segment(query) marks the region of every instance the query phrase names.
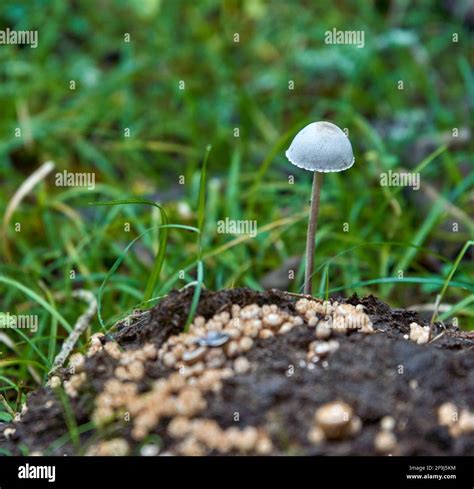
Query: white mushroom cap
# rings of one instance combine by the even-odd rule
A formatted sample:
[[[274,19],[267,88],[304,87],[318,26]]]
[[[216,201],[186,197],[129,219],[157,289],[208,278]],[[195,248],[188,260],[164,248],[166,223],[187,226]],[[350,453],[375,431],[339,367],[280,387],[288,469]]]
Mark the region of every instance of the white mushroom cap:
[[[329,122],[323,121],[311,123],[298,132],[285,154],[289,161],[296,166],[310,171],[327,172],[337,172],[345,170],[349,168],[353,165],[355,160],[349,139],[339,127]]]

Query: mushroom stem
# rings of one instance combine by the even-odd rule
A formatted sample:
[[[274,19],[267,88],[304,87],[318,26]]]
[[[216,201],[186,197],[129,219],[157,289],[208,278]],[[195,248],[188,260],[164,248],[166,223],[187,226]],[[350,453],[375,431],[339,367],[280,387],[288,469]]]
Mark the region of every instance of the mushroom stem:
[[[308,223],[306,251],[306,265],[304,287],[304,294],[308,295],[312,295],[312,281],[315,246],[315,236],[317,228],[317,223],[320,199],[320,193],[323,177],[323,173],[316,171],[315,170],[313,178],[310,211]]]

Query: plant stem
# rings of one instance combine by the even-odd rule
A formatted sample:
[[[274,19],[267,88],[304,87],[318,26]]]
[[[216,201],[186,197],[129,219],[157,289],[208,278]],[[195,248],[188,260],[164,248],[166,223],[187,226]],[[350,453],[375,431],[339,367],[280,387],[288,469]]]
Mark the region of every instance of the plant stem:
[[[315,171],[314,173],[313,180],[310,211],[308,223],[306,251],[306,265],[304,287],[304,294],[308,295],[312,295],[312,280],[315,246],[315,236],[317,228],[317,221],[319,209],[320,197],[320,193],[323,177],[323,173]]]

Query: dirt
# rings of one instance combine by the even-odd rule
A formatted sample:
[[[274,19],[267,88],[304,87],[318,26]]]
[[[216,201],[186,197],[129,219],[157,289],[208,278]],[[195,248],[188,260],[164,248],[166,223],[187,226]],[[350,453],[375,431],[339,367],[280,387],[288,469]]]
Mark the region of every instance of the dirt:
[[[455,435],[438,422],[438,407],[444,403],[452,401],[460,410],[474,407],[474,334],[460,331],[452,325],[435,324],[432,343],[419,345],[407,339],[411,323],[426,324],[415,312],[393,309],[372,295],[361,299],[354,296],[343,301],[354,305],[362,304],[374,327],[376,334],[348,333],[334,333],[332,337],[339,343],[339,348],[325,361],[307,362],[308,345],[315,340],[314,329],[305,324],[293,328],[290,332],[267,339],[258,339],[246,356],[252,367],[248,373],[233,376],[224,380],[221,391],[206,394],[207,406],[201,417],[217,421],[221,428],[255,426],[264,427],[273,444],[273,454],[318,455],[375,455],[374,440],[380,429],[380,420],[388,415],[395,419],[396,447],[391,451],[393,455],[474,455],[474,430]],[[29,396],[27,412],[15,423],[0,427],[0,446],[14,454],[33,453],[60,455],[78,453],[68,435],[63,405],[50,387],[43,387]],[[194,290],[189,288],[180,292],[173,291],[148,313],[135,316],[129,323],[119,324],[112,336],[124,349],[134,349],[149,341],[159,347],[169,336],[180,332],[186,320]],[[208,319],[218,312],[229,310],[232,305],[275,304],[288,313],[296,315],[295,306],[298,297],[276,290],[258,292],[248,289],[233,289],[216,292],[203,290],[197,313]],[[308,440],[316,409],[327,402],[343,401],[350,405],[362,422],[360,431],[354,435],[337,440],[328,440],[315,444]],[[68,400],[78,426],[89,423],[95,397],[114,373],[115,361],[102,350],[86,360],[87,381],[79,396]],[[147,361],[145,377],[139,382],[139,389],[145,391],[155,379],[168,376],[171,370],[158,361]],[[130,427],[126,423],[111,425],[99,434],[103,438],[120,436],[129,442],[133,454],[139,454],[140,444],[131,438]],[[166,434],[167,420],[162,420],[152,433],[160,438],[161,452],[172,453],[176,442]],[[89,430],[82,433],[80,443],[84,450],[98,439],[97,431]],[[16,428],[15,433],[8,438],[4,436],[4,428]],[[69,375],[65,369],[62,374],[66,379]]]

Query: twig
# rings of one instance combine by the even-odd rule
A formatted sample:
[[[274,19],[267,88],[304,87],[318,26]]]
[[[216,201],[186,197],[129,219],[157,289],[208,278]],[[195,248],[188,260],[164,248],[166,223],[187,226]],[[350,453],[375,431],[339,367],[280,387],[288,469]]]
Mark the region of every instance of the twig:
[[[61,368],[73,349],[78,340],[84,331],[86,330],[97,311],[97,300],[94,294],[89,291],[80,289],[72,292],[72,296],[85,301],[88,305],[86,312],[79,317],[67,339],[63,343],[60,353],[56,356],[52,367],[48,375],[51,376],[60,368]]]

